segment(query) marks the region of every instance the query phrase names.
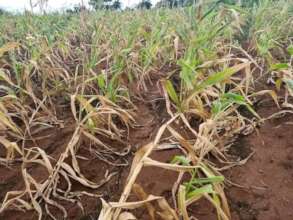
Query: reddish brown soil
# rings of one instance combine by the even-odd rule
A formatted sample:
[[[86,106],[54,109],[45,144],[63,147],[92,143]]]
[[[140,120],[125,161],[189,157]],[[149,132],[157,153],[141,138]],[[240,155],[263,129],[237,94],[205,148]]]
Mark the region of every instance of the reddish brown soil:
[[[244,152],[245,156],[251,151],[256,152],[253,156],[245,165],[232,169],[226,173],[227,178],[231,179],[235,183],[245,188],[233,187],[228,187],[226,192],[230,202],[233,213],[233,219],[246,220],[263,220],[261,219],[272,220],[280,219],[282,220],[293,219],[293,189],[293,144],[292,140],[293,136],[293,115],[287,115],[283,118],[268,120],[262,125],[258,131],[246,137],[241,138],[238,143],[234,148],[244,148],[239,152]],[[275,112],[275,107],[268,105],[262,107],[258,112],[265,117]]]
[[[281,118],[270,119],[264,122],[257,131],[250,135],[241,137],[232,147],[230,151],[231,159],[244,159],[253,152],[255,152],[251,158],[245,165],[232,168],[224,173],[225,177],[239,186],[226,185],[226,194],[228,198],[231,210],[232,220],[284,220],[293,219],[293,192],[292,188],[293,184],[293,145],[292,141],[293,133],[293,115],[287,115]],[[138,183],[145,189],[147,193],[165,196],[172,205],[171,192],[172,186],[177,177],[175,172],[158,169],[154,173],[152,167],[143,169],[138,179]],[[189,211],[195,218],[206,220],[217,220],[215,211],[207,201],[202,200],[191,206]],[[152,154],[152,158],[164,162],[169,162],[179,151],[171,150],[173,151],[166,151],[156,152]],[[271,102],[267,105],[262,105],[258,111],[261,116],[267,117],[279,110]],[[147,214],[142,211],[140,218],[148,219]]]

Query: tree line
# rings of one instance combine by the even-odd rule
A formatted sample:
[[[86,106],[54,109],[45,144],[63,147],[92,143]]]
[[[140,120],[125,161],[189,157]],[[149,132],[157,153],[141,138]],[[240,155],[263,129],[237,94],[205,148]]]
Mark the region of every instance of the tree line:
[[[121,0],[89,0],[89,5],[95,10],[121,10],[122,5]],[[165,7],[168,8],[172,8],[189,6],[205,1],[203,0],[160,0],[154,7],[159,8]],[[259,0],[219,0],[214,2],[216,3],[215,4],[221,3],[230,4],[236,4],[240,5],[244,7],[251,7],[254,5],[259,4]],[[149,9],[153,7],[153,3],[152,5],[151,0],[142,0],[134,7],[137,9]],[[67,9],[66,12],[69,13],[78,13],[84,10],[86,10],[86,8],[81,0],[82,4],[76,5],[71,9]],[[38,0],[38,4],[42,4],[42,5],[48,1],[46,0]],[[0,15],[6,13],[3,9],[0,8]],[[29,1],[32,2],[32,0]]]
[[[172,8],[189,6],[205,1],[203,0],[161,0],[153,7],[159,8],[163,7]],[[120,10],[121,8],[121,4],[120,0],[90,0],[89,3],[95,10],[104,9]],[[240,5],[244,7],[251,7],[256,4],[260,4],[259,3],[260,0],[219,0],[214,3],[236,4]],[[140,9],[149,9],[153,6],[150,0],[141,0],[136,6],[135,8]]]

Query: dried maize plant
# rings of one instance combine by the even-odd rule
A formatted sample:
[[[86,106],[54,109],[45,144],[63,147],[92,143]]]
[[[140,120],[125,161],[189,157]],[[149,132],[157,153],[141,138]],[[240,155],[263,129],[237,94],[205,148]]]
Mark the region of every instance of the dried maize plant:
[[[175,90],[170,81],[163,81],[168,111],[172,116],[170,120],[160,128],[154,141],[148,145],[144,146],[137,152],[132,164],[132,167],[124,190],[118,203],[104,203],[104,208],[100,215],[100,219],[120,219],[127,214],[120,209],[127,209],[136,207],[147,203],[148,211],[150,218],[155,219],[155,216],[164,216],[163,219],[190,219],[186,207],[203,197],[213,204],[218,213],[219,219],[230,219],[230,214],[228,204],[223,189],[223,184],[224,178],[219,174],[219,170],[205,158],[210,154],[214,156],[220,161],[230,165],[225,156],[226,149],[235,136],[246,129],[248,120],[237,111],[237,105],[248,105],[243,97],[231,92],[229,96],[225,92],[226,96],[221,95],[221,88],[233,83],[239,86],[234,88],[234,92],[240,92],[245,89],[245,85],[249,85],[243,79],[241,83],[236,83],[237,79],[232,79],[232,75],[250,66],[250,62],[246,61],[231,67],[227,70],[206,76],[202,75],[198,84],[190,92],[183,90],[187,94],[177,95]],[[165,169],[173,170],[178,172],[178,179],[174,185],[172,190],[175,209],[167,208],[163,214],[161,209],[155,210],[151,200],[157,200],[165,204],[166,202],[163,198],[151,196],[140,196],[141,201],[135,203],[127,201],[136,179],[141,170],[146,166],[156,166]],[[175,158],[172,164],[164,163],[151,159],[149,156],[153,150],[157,150],[169,148],[174,148],[174,146],[182,150],[183,155]],[[199,127],[195,128],[191,124],[190,118],[194,115],[200,118]],[[190,176],[190,181],[184,182],[182,178],[187,172]],[[163,137],[169,134],[167,140]],[[172,109],[177,109],[177,112],[173,112]],[[252,112],[256,114],[250,107],[248,107]],[[181,99],[178,97],[187,97]],[[189,132],[181,132],[185,130]]]
[[[49,48],[46,42],[41,37],[40,41],[41,45],[40,50],[36,52],[35,57],[27,61],[24,54],[27,48],[21,47],[17,44],[8,44],[1,48],[1,57],[4,53],[3,64],[0,70],[2,83],[1,88],[2,93],[0,106],[1,112],[1,135],[0,142],[6,151],[6,157],[1,159],[1,163],[8,164],[21,162],[21,173],[24,184],[24,190],[11,191],[7,193],[2,203],[0,212],[8,208],[15,207],[21,210],[35,210],[38,214],[38,218],[42,219],[45,214],[54,219],[58,218],[51,213],[52,208],[59,210],[63,218],[67,218],[67,212],[61,202],[65,201],[76,204],[83,210],[82,205],[79,201],[80,196],[85,195],[89,196],[100,197],[100,194],[72,190],[72,180],[90,189],[96,189],[105,184],[115,173],[106,172],[103,179],[97,183],[90,181],[83,175],[78,162],[78,152],[81,140],[89,140],[88,149],[101,160],[115,166],[127,166],[127,161],[122,157],[129,153],[130,146],[127,142],[129,128],[134,122],[132,115],[133,106],[119,85],[108,88],[108,79],[104,78],[103,74],[97,75],[90,70],[85,72],[83,63],[70,47],[64,47],[62,51],[55,48]],[[71,138],[65,146],[56,146],[62,150],[57,158],[50,155],[38,145],[37,141],[49,137],[41,134],[45,132],[50,133],[50,129],[56,127],[63,129],[69,129],[63,126],[69,126],[68,120],[75,123]],[[29,171],[33,169],[47,170],[43,177],[38,179]],[[15,67],[6,62],[6,56],[15,56]],[[68,108],[72,110],[72,115],[62,115],[63,108]],[[123,162],[117,163],[115,157],[120,157]],[[9,52],[16,49],[15,53]],[[123,108],[119,104],[123,102]]]
[[[267,118],[261,118],[254,108],[264,95],[270,95],[278,108],[292,108],[293,83],[292,68],[293,49],[292,38],[292,5],[288,0],[272,1],[259,1],[258,7],[244,7],[226,4],[221,1],[199,1],[196,5],[173,9],[160,8],[148,11],[140,10],[120,12],[111,11],[85,12],[74,14],[33,15],[29,13],[11,18],[0,15],[0,166],[16,168],[23,181],[7,191],[0,208],[0,213],[10,209],[37,212],[39,218],[65,219],[70,217],[67,204],[75,204],[83,211],[82,196],[90,196],[102,201],[103,207],[99,214],[99,220],[117,220],[138,219],[137,208],[143,208],[148,219],[187,220],[197,218],[189,211],[204,198],[215,208],[218,219],[225,220],[232,219],[224,189],[226,181],[221,172],[234,166],[244,164],[251,155],[246,159],[238,161],[230,161],[229,150],[240,134],[249,134],[257,124],[266,120],[293,111],[285,109]],[[173,184],[171,198],[154,195],[138,184],[138,176],[145,167],[170,170],[177,174],[177,180]],[[115,168],[128,172],[127,168],[135,152],[123,191],[118,201],[107,201],[102,186],[107,184],[118,175]],[[94,158],[106,164],[107,169],[88,175],[84,169],[83,162],[92,160],[88,158]],[[177,148],[179,153],[167,163],[155,159],[152,155],[155,151],[166,151]],[[260,91],[258,86],[265,78],[272,87]],[[148,130],[140,136],[140,130],[150,125],[155,125]],[[150,143],[144,146],[137,137],[142,137]],[[83,189],[78,191],[76,184]],[[154,117],[141,118],[145,115]],[[280,98],[279,93],[286,94]]]

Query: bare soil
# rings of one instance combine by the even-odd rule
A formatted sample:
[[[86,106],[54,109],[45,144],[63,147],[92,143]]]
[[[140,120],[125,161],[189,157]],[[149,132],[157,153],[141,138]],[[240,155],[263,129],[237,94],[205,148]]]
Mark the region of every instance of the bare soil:
[[[282,220],[293,219],[293,189],[293,144],[292,140],[293,136],[293,115],[287,115],[281,118],[268,120],[255,132],[249,136],[240,138],[239,143],[233,147],[237,149],[240,148],[246,149],[238,152],[254,152],[253,156],[245,165],[233,168],[226,173],[226,177],[235,183],[240,185],[244,188],[236,187],[227,187],[226,192],[231,206],[233,219],[238,220],[263,220],[261,219],[272,220],[280,219]],[[258,112],[264,117],[266,117],[278,111],[272,103],[271,103],[262,107]]]

